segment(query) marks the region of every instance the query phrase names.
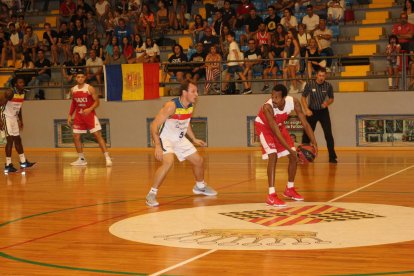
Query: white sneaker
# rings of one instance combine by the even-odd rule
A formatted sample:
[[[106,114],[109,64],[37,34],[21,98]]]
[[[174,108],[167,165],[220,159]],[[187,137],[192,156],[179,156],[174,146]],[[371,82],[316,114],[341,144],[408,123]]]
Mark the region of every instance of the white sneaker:
[[[69,163],[73,166],[86,166],[87,164],[86,160],[84,159],[82,159],[78,158],[77,160],[71,163]]]
[[[193,188],[193,193],[196,194],[200,194],[208,196],[213,196],[217,195],[217,191],[216,191],[212,188],[206,185],[203,189],[197,187],[199,186],[195,185]]]
[[[110,157],[106,158],[106,165],[107,167],[111,167],[112,165],[112,161]]]
[[[146,197],[146,204],[151,207],[155,207],[159,206],[159,204],[156,199],[156,194],[154,193],[148,193]]]

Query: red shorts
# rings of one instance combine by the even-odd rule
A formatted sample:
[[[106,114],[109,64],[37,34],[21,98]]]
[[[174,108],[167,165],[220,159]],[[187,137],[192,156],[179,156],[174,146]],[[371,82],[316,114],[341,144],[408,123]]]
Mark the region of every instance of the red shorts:
[[[271,130],[261,123],[255,122],[256,133],[260,140],[262,148],[262,159],[268,159],[268,155],[272,153],[277,153],[278,158],[289,155],[289,151],[282,145],[276,137]],[[279,129],[282,135],[288,144],[292,149],[295,149],[293,140],[287,130],[284,126]]]
[[[95,114],[93,113],[87,114],[89,115],[84,115],[76,113],[73,123],[73,132],[76,133],[85,133],[88,131],[91,133],[101,130],[101,126],[99,121]]]

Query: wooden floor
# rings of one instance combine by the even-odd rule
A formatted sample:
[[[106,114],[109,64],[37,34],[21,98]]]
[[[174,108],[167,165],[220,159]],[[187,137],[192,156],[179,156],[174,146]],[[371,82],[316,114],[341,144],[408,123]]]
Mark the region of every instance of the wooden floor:
[[[192,248],[180,248],[140,243],[119,238],[109,233],[109,227],[118,221],[146,214],[193,207],[238,204],[264,203],[267,192],[266,165],[257,151],[205,151],[206,181],[220,192],[218,196],[211,198],[192,195],[193,178],[190,164],[177,162],[159,192],[160,208],[147,208],[144,200],[157,164],[151,152],[112,151],[114,166],[110,168],[105,168],[103,156],[95,151],[85,152],[89,163],[87,168],[76,168],[69,165],[77,156],[69,149],[67,152],[41,151],[29,151],[26,155],[38,164],[24,175],[18,174],[0,176],[0,275],[141,275],[145,274],[188,275],[414,275],[414,240],[395,243],[369,246],[314,250],[215,250]],[[414,208],[414,151],[338,151],[338,165],[327,164],[327,152],[321,151],[316,163],[298,167],[296,186],[304,196],[306,202],[327,202],[364,203],[404,206]],[[281,191],[286,183],[286,160],[282,160],[277,170],[277,190]],[[177,224],[190,223],[177,217]]]

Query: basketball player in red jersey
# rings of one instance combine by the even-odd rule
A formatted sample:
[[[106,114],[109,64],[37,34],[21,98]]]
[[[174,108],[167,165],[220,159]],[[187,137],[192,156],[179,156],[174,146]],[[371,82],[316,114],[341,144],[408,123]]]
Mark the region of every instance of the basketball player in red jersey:
[[[269,192],[266,202],[267,205],[279,207],[285,207],[286,203],[278,198],[275,189],[275,171],[278,158],[285,156],[289,157],[288,174],[288,184],[282,196],[301,202],[304,198],[295,191],[294,182],[297,166],[297,153],[294,146],[294,143],[287,130],[285,124],[291,112],[294,111],[302,124],[306,133],[310,138],[311,143],[315,148],[317,153],[317,143],[313,132],[305,117],[300,103],[297,99],[287,95],[288,93],[286,88],[283,84],[278,84],[273,88],[271,97],[261,108],[255,120],[256,131],[262,146],[262,159],[269,159],[267,169]]]
[[[196,146],[206,146],[205,142],[196,138],[192,130],[190,122],[193,110],[193,106],[198,96],[197,85],[191,81],[184,81],[180,87],[180,96],[166,103],[157,115],[151,125],[151,134],[155,144],[155,158],[162,163],[155,173],[152,187],[146,197],[146,203],[148,206],[155,207],[159,205],[156,197],[159,188],[174,163],[174,153],[180,161],[188,160],[192,165],[196,183],[193,188],[193,193],[209,196],[217,195],[216,191],[204,182],[204,170],[203,159],[199,154],[193,144],[187,139],[186,134]]]
[[[104,154],[106,161],[106,166],[112,166],[112,162],[101,134],[101,126],[94,110],[99,106],[99,98],[94,87],[86,83],[85,84],[86,77],[83,71],[79,70],[76,76],[77,85],[71,88],[72,101],[67,121],[68,125],[72,127],[75,147],[79,157],[76,161],[72,162],[71,165],[76,166],[85,166],[87,163],[83,152],[81,140],[81,134],[88,131],[93,134],[99,145],[99,146]],[[72,123],[73,113],[75,115]]]
[[[24,89],[25,83],[24,78],[15,77],[13,88],[5,92],[0,99],[0,129],[4,134],[6,138],[6,144],[5,148],[6,158],[6,162],[4,170],[5,174],[19,171],[13,166],[11,157],[13,145],[14,144],[15,148],[19,155],[20,161],[20,168],[22,169],[31,167],[35,164],[28,161],[25,156],[21,139],[20,131],[23,127],[22,108],[22,103],[23,105],[26,90]]]

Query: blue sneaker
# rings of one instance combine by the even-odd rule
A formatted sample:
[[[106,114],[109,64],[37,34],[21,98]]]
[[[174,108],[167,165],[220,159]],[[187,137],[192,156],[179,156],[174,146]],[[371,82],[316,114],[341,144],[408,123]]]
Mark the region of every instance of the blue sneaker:
[[[13,165],[11,162],[9,165],[5,165],[4,172],[5,173],[13,173],[18,171]]]
[[[30,162],[26,159],[26,161],[24,162],[20,162],[20,168],[22,169],[31,167],[37,163],[35,162],[32,163]]]

